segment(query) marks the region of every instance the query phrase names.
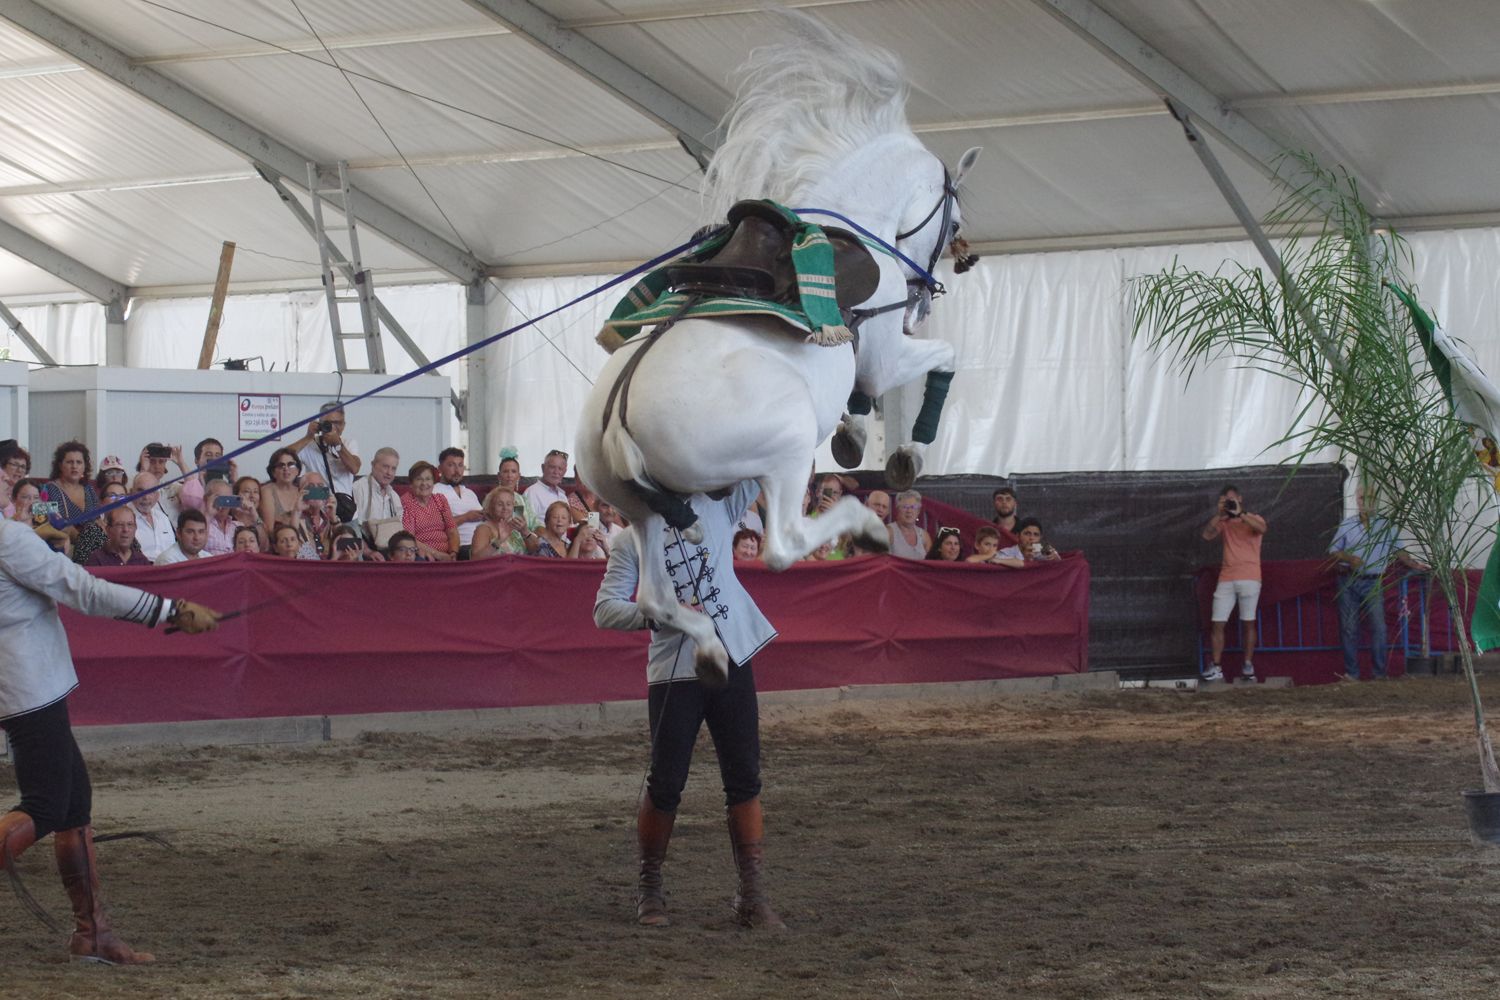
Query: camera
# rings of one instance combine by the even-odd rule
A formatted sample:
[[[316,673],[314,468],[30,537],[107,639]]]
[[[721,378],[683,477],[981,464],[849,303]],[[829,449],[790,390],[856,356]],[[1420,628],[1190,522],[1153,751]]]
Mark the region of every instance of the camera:
[[[1227,514],[1232,517],[1238,517],[1241,513],[1241,506],[1238,500],[1231,498],[1227,498],[1224,502],[1224,509]]]
[[[331,421],[323,420],[318,423],[317,427],[319,434],[328,434],[334,431],[334,425]]]
[[[170,447],[164,444],[154,443],[146,445],[146,454],[148,458],[157,459],[165,459],[171,457],[172,451]]]

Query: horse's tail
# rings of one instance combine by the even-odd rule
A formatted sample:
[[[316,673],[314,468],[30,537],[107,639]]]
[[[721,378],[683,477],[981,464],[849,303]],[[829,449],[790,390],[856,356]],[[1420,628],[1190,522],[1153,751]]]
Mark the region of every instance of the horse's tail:
[[[633,483],[644,489],[652,488],[650,479],[646,471],[645,458],[628,429],[620,419],[610,421],[603,435],[602,444],[605,460],[611,473],[619,480]]]
[[[655,513],[663,517],[668,525],[683,532],[686,539],[695,544],[701,540],[701,529],[694,528],[699,517],[684,497],[664,490],[652,480],[647,471],[645,457],[622,420],[617,419],[610,421],[601,441],[606,464],[613,475],[637,493],[645,504]]]

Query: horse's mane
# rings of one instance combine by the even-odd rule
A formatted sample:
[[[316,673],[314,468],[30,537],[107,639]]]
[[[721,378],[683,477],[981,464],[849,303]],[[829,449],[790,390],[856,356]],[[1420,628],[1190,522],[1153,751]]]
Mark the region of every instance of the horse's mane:
[[[789,38],[754,50],[739,71],[740,82],[735,101],[723,122],[726,139],[714,155],[703,182],[704,222],[719,220],[733,202],[748,198],[769,198],[788,205],[796,194],[822,178],[839,160],[881,136],[911,131],[905,116],[908,87],[902,65],[893,53],[852,39],[799,12],[784,9],[779,13]]]

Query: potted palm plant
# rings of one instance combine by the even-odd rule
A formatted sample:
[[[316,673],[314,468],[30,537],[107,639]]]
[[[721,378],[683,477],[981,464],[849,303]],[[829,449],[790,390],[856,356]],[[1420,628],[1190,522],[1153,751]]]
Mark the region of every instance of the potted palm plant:
[[[1454,610],[1460,658],[1471,696],[1483,789],[1465,793],[1475,837],[1500,843],[1500,777],[1474,670],[1475,644],[1462,611],[1472,602],[1466,567],[1493,534],[1483,524],[1495,505],[1495,488],[1480,455],[1500,437],[1500,396],[1457,345],[1436,329],[1418,305],[1402,270],[1412,260],[1406,242],[1369,216],[1351,176],[1324,170],[1303,157],[1305,185],[1287,188],[1265,226],[1280,235],[1280,274],[1228,263],[1212,274],[1175,265],[1133,281],[1135,333],[1174,358],[1188,376],[1205,363],[1226,359],[1294,381],[1305,403],[1281,442],[1294,445],[1293,466],[1332,447],[1351,463],[1381,517],[1420,551],[1431,569],[1432,582]],[[1500,645],[1500,631],[1485,622],[1477,639],[1486,647]]]

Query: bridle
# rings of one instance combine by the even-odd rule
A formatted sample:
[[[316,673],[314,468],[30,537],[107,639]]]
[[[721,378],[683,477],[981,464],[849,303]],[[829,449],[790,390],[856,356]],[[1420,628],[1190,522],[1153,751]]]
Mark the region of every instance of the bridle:
[[[908,230],[895,234],[895,244],[919,233],[941,212],[941,227],[925,269],[897,248],[841,214],[823,209],[795,209],[798,214],[821,214],[836,218],[908,267],[912,273],[905,279],[907,292],[904,298],[880,306],[850,309],[849,327],[857,337],[860,326],[868,319],[900,309],[910,311],[918,307],[925,293],[930,301],[946,293],[946,288],[933,273],[945,249],[953,248],[956,273],[965,273],[979,258],[967,251],[967,247],[952,229],[954,210],[959,194],[945,165],[942,191],[938,200],[920,222]]]
[[[943,285],[934,278],[932,273],[949,241],[944,240],[949,235],[952,222],[953,208],[957,199],[957,192],[948,169],[944,167],[943,189],[938,201],[928,213],[913,227],[903,232],[898,232],[895,237],[896,244],[920,232],[941,209],[942,215],[939,236],[935,242],[923,280],[915,277],[907,279],[907,284],[927,284],[934,299],[947,291]]]

